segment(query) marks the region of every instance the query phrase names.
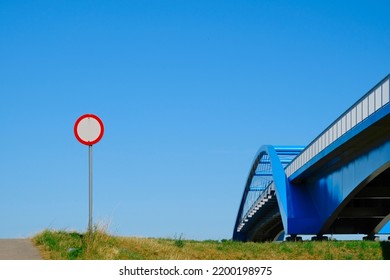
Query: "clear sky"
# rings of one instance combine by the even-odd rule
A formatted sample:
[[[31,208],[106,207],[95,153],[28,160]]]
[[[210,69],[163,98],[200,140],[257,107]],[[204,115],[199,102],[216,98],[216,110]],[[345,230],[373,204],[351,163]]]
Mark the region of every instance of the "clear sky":
[[[109,232],[118,235],[156,237],[182,237],[190,239],[216,239],[231,238],[234,224],[246,178],[255,153],[262,144],[287,145],[306,145],[353,103],[390,72],[390,1],[323,1],[219,0],[160,1],[144,0],[36,1],[0,0],[0,237],[28,237],[46,228],[85,231],[88,223],[88,148],[77,141],[73,133],[73,126],[78,117],[86,113],[97,114],[103,121],[106,129],[103,139],[93,147],[94,181],[94,221],[108,226]]]

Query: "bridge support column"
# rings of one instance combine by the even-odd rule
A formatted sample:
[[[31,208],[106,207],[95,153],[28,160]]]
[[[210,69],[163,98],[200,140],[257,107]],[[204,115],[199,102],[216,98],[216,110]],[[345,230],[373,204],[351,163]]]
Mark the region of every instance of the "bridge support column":
[[[291,234],[290,236],[286,237],[286,241],[291,242],[293,242],[302,241],[302,237],[301,237],[296,234]]]
[[[326,236],[321,235],[323,234],[318,234],[310,239],[313,241],[328,241],[328,237]]]
[[[374,234],[368,234],[368,235],[363,237],[363,240],[375,241],[379,240],[379,237]]]

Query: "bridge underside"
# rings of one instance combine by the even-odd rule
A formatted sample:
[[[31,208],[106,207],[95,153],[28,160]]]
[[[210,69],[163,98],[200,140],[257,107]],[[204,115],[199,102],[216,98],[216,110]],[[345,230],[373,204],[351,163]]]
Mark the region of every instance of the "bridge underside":
[[[323,233],[344,234],[352,233],[371,234],[377,233],[380,229],[389,219],[390,207],[390,168],[388,168],[363,187],[355,191],[356,195],[351,195],[353,196],[336,217],[334,217],[334,222],[329,226],[323,230]]]
[[[271,241],[275,240],[279,235],[284,230],[276,196],[275,191],[272,192],[268,199],[266,204],[262,208],[253,218],[251,222],[253,225],[250,231],[246,232],[246,239],[254,242]]]
[[[257,226],[254,230],[248,233],[249,240],[253,241],[254,242],[275,241],[278,237],[284,230],[280,213],[277,209],[277,211],[272,212],[270,216],[268,217],[266,222],[263,222],[261,226]]]

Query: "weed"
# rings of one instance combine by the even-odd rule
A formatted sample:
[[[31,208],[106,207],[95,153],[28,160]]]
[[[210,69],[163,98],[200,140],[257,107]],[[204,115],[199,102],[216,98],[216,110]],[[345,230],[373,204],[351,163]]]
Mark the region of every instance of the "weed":
[[[284,243],[280,248],[280,251],[284,253],[292,253],[293,251],[289,246],[289,244],[288,243]]]
[[[309,242],[303,242],[302,247],[303,245],[303,249],[307,252],[312,255],[313,253],[314,255],[314,244],[315,243],[311,242],[307,241]]]
[[[181,235],[177,238],[175,238],[175,243],[174,241],[175,246],[179,248],[183,248],[185,244],[184,245],[183,234],[179,234]]]
[[[361,241],[360,246],[361,244],[361,249],[363,249],[363,250],[367,248],[368,247],[367,242],[373,242],[371,241]]]
[[[57,250],[58,248],[58,240],[51,231],[47,230],[44,230],[36,239],[36,244],[39,245],[43,245],[47,246],[50,250]]]
[[[68,249],[68,259],[70,260],[74,260],[79,258],[83,253],[83,249],[80,247],[76,248],[72,248]]]
[[[347,254],[345,257],[345,260],[353,260],[353,259],[352,255]]]
[[[333,260],[334,258],[332,253],[328,252],[325,254],[325,260]]]

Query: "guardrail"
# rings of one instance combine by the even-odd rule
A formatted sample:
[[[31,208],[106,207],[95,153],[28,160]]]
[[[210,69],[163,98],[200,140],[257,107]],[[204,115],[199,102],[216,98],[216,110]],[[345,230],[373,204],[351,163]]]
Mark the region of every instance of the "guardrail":
[[[390,99],[389,84],[390,74],[372,89],[353,105],[315,139],[286,167],[286,176],[290,176],[318,154],[345,134],[374,113],[389,104]]]

